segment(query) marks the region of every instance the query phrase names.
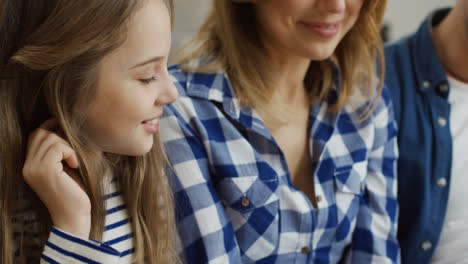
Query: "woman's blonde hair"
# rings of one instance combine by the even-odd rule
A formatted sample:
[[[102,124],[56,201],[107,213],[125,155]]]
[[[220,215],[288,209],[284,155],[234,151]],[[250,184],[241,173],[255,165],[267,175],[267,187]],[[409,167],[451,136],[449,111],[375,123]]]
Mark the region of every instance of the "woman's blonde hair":
[[[39,256],[31,256],[30,248],[42,248],[46,240],[52,223],[46,208],[21,179],[28,135],[42,123],[52,117],[56,118],[67,140],[78,155],[80,162],[79,172],[92,205],[92,221],[90,238],[100,240],[103,234],[105,214],[103,180],[105,165],[96,161],[100,155],[89,139],[80,132],[86,116],[80,115],[77,106],[84,101],[91,101],[94,95],[99,62],[108,54],[124,42],[130,21],[142,4],[141,0],[100,0],[86,1],[36,0],[32,1],[14,0],[1,0],[0,5],[0,185],[0,263],[5,264],[30,262],[31,260],[39,262]],[[106,154],[105,158],[111,166],[120,186],[129,214],[133,231],[136,263],[178,263],[175,242],[174,214],[172,197],[167,180],[163,172],[166,161],[160,141],[156,135],[154,146],[148,154],[140,157],[121,156]],[[23,189],[28,200],[36,204],[32,207],[39,232],[37,240],[26,239],[25,231],[13,235],[13,215],[18,189]],[[19,250],[14,254],[14,241],[20,241]],[[172,10],[172,0],[170,0],[168,9]]]
[[[271,63],[258,31],[255,5],[249,1],[214,0],[212,10],[207,19],[192,42],[183,48],[179,62],[182,68],[189,71],[197,71],[209,73],[225,70],[229,77],[240,103],[262,109],[269,101],[273,92],[270,78]],[[304,81],[307,91],[311,98],[311,102],[322,102],[326,100],[331,89],[337,88],[334,84],[334,66],[338,66],[341,72],[341,85],[336,103],[329,108],[329,112],[336,112],[342,108],[356,89],[360,89],[363,94],[369,98],[380,95],[383,84],[384,61],[380,31],[387,0],[364,0],[359,16],[355,24],[340,43],[331,58],[324,61],[311,61],[309,68]],[[194,68],[191,64],[192,59],[202,57],[206,63]],[[377,82],[376,61],[378,59],[379,73],[379,83],[376,95],[375,86]]]

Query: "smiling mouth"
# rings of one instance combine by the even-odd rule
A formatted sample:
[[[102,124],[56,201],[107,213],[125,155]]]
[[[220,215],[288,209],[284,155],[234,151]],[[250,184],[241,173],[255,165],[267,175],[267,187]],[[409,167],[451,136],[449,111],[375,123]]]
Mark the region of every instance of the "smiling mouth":
[[[335,29],[337,28],[339,24],[337,23],[333,24],[312,24],[312,26],[319,28],[331,29]]]
[[[142,122],[142,126],[143,126],[145,130],[151,134],[154,134],[158,132],[159,128],[159,117],[157,117],[150,120],[146,120]]]
[[[141,122],[144,124],[157,124],[159,122],[159,118],[153,118],[155,119],[148,120]]]
[[[313,23],[301,22],[302,25],[306,27],[309,31],[318,35],[325,38],[331,38],[337,35],[339,31],[340,27],[340,23]]]

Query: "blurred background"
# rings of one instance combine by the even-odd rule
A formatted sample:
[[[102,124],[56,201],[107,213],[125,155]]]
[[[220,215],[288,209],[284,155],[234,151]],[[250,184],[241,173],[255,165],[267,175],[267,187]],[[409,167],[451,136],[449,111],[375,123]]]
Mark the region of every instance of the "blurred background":
[[[436,8],[453,6],[456,0],[388,0],[387,13],[386,11],[385,22],[387,26],[387,32],[389,41],[395,40],[416,30],[425,17]],[[191,39],[203,21],[210,8],[212,0],[175,0],[175,21],[173,35],[173,51]],[[227,0],[213,0],[216,1],[229,1]]]

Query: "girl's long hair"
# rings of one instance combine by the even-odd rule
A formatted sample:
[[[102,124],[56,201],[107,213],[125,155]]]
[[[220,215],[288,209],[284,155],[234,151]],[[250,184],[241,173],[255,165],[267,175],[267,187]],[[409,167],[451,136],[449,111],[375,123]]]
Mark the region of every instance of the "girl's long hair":
[[[106,165],[96,161],[102,159],[90,140],[80,133],[85,118],[77,108],[81,102],[93,99],[98,63],[108,54],[122,44],[126,37],[126,31],[133,16],[142,5],[142,0],[112,0],[74,1],[52,0],[1,0],[0,5],[0,173],[0,264],[7,264],[39,261],[39,256],[32,256],[32,248],[42,248],[47,238],[52,223],[47,210],[32,190],[28,188],[22,179],[22,172],[28,135],[42,123],[52,117],[57,119],[66,139],[78,155],[80,162],[79,172],[92,205],[92,221],[90,238],[100,240],[103,234],[105,213],[102,181],[106,166],[110,165],[122,191],[133,229],[136,263],[174,263],[178,262],[175,246],[174,214],[172,196],[163,170],[166,163],[165,156],[158,135],[151,151],[140,158],[105,154]],[[39,233],[34,240],[24,229],[14,234],[13,225],[24,224],[15,219],[13,211],[19,209],[16,202],[26,199],[32,203],[33,219]],[[172,11],[172,0],[169,5]]]
[[[271,61],[262,42],[258,28],[254,4],[247,1],[213,0],[213,7],[209,16],[193,40],[178,53],[180,66],[185,70],[212,73],[226,70],[240,103],[268,112],[275,109],[266,109],[272,96],[274,86],[271,79]],[[336,103],[329,108],[329,112],[336,112],[342,108],[353,94],[357,90],[369,99],[378,98],[382,90],[385,69],[382,42],[380,35],[380,31],[387,0],[365,0],[356,23],[340,43],[330,59],[323,61],[311,61],[304,82],[312,103],[325,101],[329,95],[330,90],[338,88],[334,84],[334,65],[338,66],[341,72],[341,85]],[[206,63],[195,67],[190,63],[192,59],[202,57]],[[379,72],[376,71],[376,59],[378,64]],[[375,83],[379,84],[376,92]]]

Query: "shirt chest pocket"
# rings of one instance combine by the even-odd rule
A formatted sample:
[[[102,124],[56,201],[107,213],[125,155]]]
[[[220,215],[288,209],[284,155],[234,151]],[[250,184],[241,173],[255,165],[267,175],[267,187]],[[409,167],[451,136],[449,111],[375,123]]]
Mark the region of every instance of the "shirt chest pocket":
[[[360,207],[360,202],[365,189],[365,180],[367,173],[367,159],[350,165],[336,167],[334,171],[334,181],[336,209],[336,224],[337,222],[336,237],[336,241],[344,241],[350,239],[352,233],[354,229],[357,215]]]
[[[277,246],[279,234],[279,203],[276,191],[278,187],[278,181],[276,178],[270,179],[261,179],[257,176],[245,176],[241,177],[224,177],[215,187],[218,195],[224,205],[226,214],[230,221],[235,231],[235,235],[243,257],[243,261],[247,262],[259,260],[273,253]]]

